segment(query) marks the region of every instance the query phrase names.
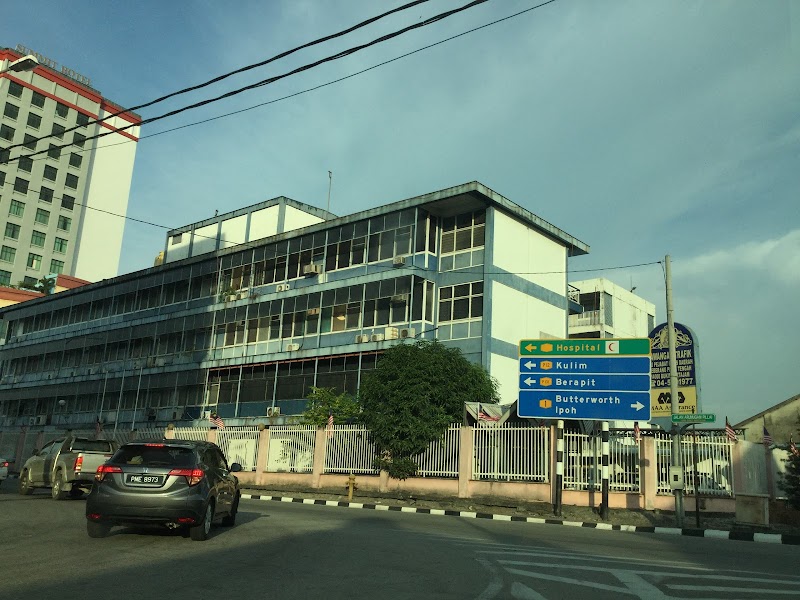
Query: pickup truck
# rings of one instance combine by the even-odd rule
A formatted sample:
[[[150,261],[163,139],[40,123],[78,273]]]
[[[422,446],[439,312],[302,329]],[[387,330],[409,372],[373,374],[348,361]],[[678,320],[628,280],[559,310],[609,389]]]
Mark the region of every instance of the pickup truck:
[[[116,450],[116,445],[113,441],[97,440],[83,437],[67,436],[52,441],[36,452],[27,460],[20,471],[19,482],[19,494],[29,495],[37,488],[51,488],[52,499],[63,500],[69,496],[75,498],[90,490],[98,467],[107,461]]]

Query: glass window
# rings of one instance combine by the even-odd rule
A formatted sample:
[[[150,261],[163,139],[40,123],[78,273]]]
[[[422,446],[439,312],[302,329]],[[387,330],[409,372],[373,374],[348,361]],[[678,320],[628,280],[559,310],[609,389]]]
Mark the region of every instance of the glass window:
[[[79,133],[75,132],[73,135],[73,144],[78,147],[83,148],[86,137],[86,136],[83,135]]]
[[[440,288],[439,299],[439,321],[443,322],[476,318],[482,317],[483,311],[483,282],[478,282]]]
[[[45,96],[40,93],[33,91],[31,100],[31,104],[40,108],[44,107],[45,101]]]
[[[50,268],[49,272],[57,274],[63,273],[64,266],[64,262],[56,259],[52,259],[50,264]]]
[[[31,150],[36,150],[36,137],[30,134],[25,133],[23,145],[26,149]]]
[[[0,171],[0,186],[4,185],[5,183],[6,173],[2,171]]]
[[[25,203],[21,202],[17,200],[12,200],[10,204],[9,215],[12,216],[22,217],[24,213]]]
[[[75,201],[74,197],[67,195],[62,196],[61,205],[63,209],[69,210],[73,210]]]
[[[57,227],[60,230],[69,231],[71,227],[71,218],[63,216],[59,216]]]
[[[31,237],[31,246],[36,247],[44,247],[46,236],[46,234],[42,232],[34,230]]]
[[[67,173],[65,180],[65,186],[72,189],[76,189],[78,185],[79,179],[77,175],[71,173]]]
[[[15,240],[19,238],[20,230],[20,226],[16,224],[12,223],[7,223],[5,229],[5,237],[11,239],[15,239]]]
[[[26,156],[21,156],[18,161],[18,168],[23,171],[30,173],[32,169],[33,164],[33,160]]]
[[[16,252],[15,248],[3,245],[0,251],[0,260],[6,262],[13,263],[15,259]]]
[[[40,190],[39,200],[46,202],[51,203],[54,195],[54,190],[46,187],[41,187]]]
[[[15,81],[9,81],[8,94],[16,98],[20,98],[23,90],[23,86]]]
[[[69,109],[66,105],[59,102],[58,102],[56,106],[56,108],[55,112],[58,117],[65,118],[67,117],[69,110]]]
[[[9,286],[11,281],[11,272],[0,270],[0,285]]]
[[[24,178],[16,177],[14,185],[14,191],[22,194],[26,194],[28,190],[28,186],[29,184],[28,180],[22,179]]]
[[[77,114],[76,120],[76,124],[79,126],[85,126],[87,125],[89,120],[89,116],[83,113],[79,112]]]
[[[47,155],[49,157],[57,160],[60,159],[61,150],[60,146],[55,145],[50,143]]]
[[[12,119],[16,120],[19,113],[19,106],[6,102],[4,110],[4,116]]]
[[[82,163],[82,155],[74,153],[70,153],[69,165],[76,168],[80,168]]]
[[[34,253],[29,253],[27,263],[27,268],[35,270],[39,270],[41,267],[42,256]]]
[[[55,122],[52,127],[51,134],[52,136],[62,140],[65,129],[65,127]]]
[[[27,120],[27,126],[38,130],[41,124],[42,119],[40,115],[36,114],[37,113],[29,112]]]
[[[68,245],[68,240],[62,238],[56,237],[54,245],[54,251],[58,253],[66,253]]]
[[[43,175],[44,178],[51,181],[55,181],[57,174],[57,169],[51,165],[45,165]]]
[[[41,208],[37,208],[35,218],[35,222],[44,225],[49,225],[50,212]]]
[[[0,127],[0,138],[4,139],[8,141],[12,141],[15,133],[15,129],[6,124],[2,124]]]

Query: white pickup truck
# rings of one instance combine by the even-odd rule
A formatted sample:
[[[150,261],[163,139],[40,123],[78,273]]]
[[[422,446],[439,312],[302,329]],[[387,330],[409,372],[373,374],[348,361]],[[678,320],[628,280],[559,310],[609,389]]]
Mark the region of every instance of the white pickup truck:
[[[68,497],[80,497],[84,491],[90,491],[97,468],[108,460],[116,450],[116,444],[111,441],[77,437],[71,435],[51,441],[27,460],[20,471],[19,482],[19,493],[27,496],[37,488],[50,488],[54,500],[62,500]]]

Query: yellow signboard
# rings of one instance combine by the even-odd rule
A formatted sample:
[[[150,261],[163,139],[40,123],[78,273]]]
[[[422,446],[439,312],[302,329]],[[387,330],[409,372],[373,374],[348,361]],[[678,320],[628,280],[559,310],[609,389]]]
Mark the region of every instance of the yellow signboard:
[[[670,388],[651,388],[651,417],[669,417],[672,413]],[[678,414],[693,414],[698,412],[697,407],[697,393],[696,386],[678,387]]]

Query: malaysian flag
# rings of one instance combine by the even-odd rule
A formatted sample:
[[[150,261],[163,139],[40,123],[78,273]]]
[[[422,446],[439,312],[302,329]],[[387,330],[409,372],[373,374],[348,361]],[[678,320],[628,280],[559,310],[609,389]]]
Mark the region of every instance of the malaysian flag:
[[[634,435],[634,439],[637,444],[641,441],[641,433],[638,421],[637,421],[635,422],[634,423],[634,429],[633,427]]]
[[[765,447],[765,448],[769,448],[773,443],[773,439],[771,435],[769,433],[765,426],[763,426],[763,435],[762,440]]]
[[[328,437],[330,438],[333,436],[334,422],[334,417],[332,413],[333,412],[329,412],[326,429]]]
[[[95,429],[95,437],[98,438],[101,436],[103,428],[102,429],[102,424],[99,416],[96,418]]]
[[[224,422],[221,417],[220,418],[216,412],[211,412],[209,415],[209,421],[212,425],[212,426],[216,427],[220,429],[224,429],[225,427]]]
[[[500,421],[500,417],[491,415],[485,412],[480,408],[478,414],[478,419],[483,421],[496,422]]]
[[[730,442],[736,443],[738,440],[737,434],[730,424],[726,416],[726,422],[725,429],[727,437]]]
[[[790,452],[795,456],[800,456],[800,452],[794,442],[792,436],[790,436],[789,447]]]

